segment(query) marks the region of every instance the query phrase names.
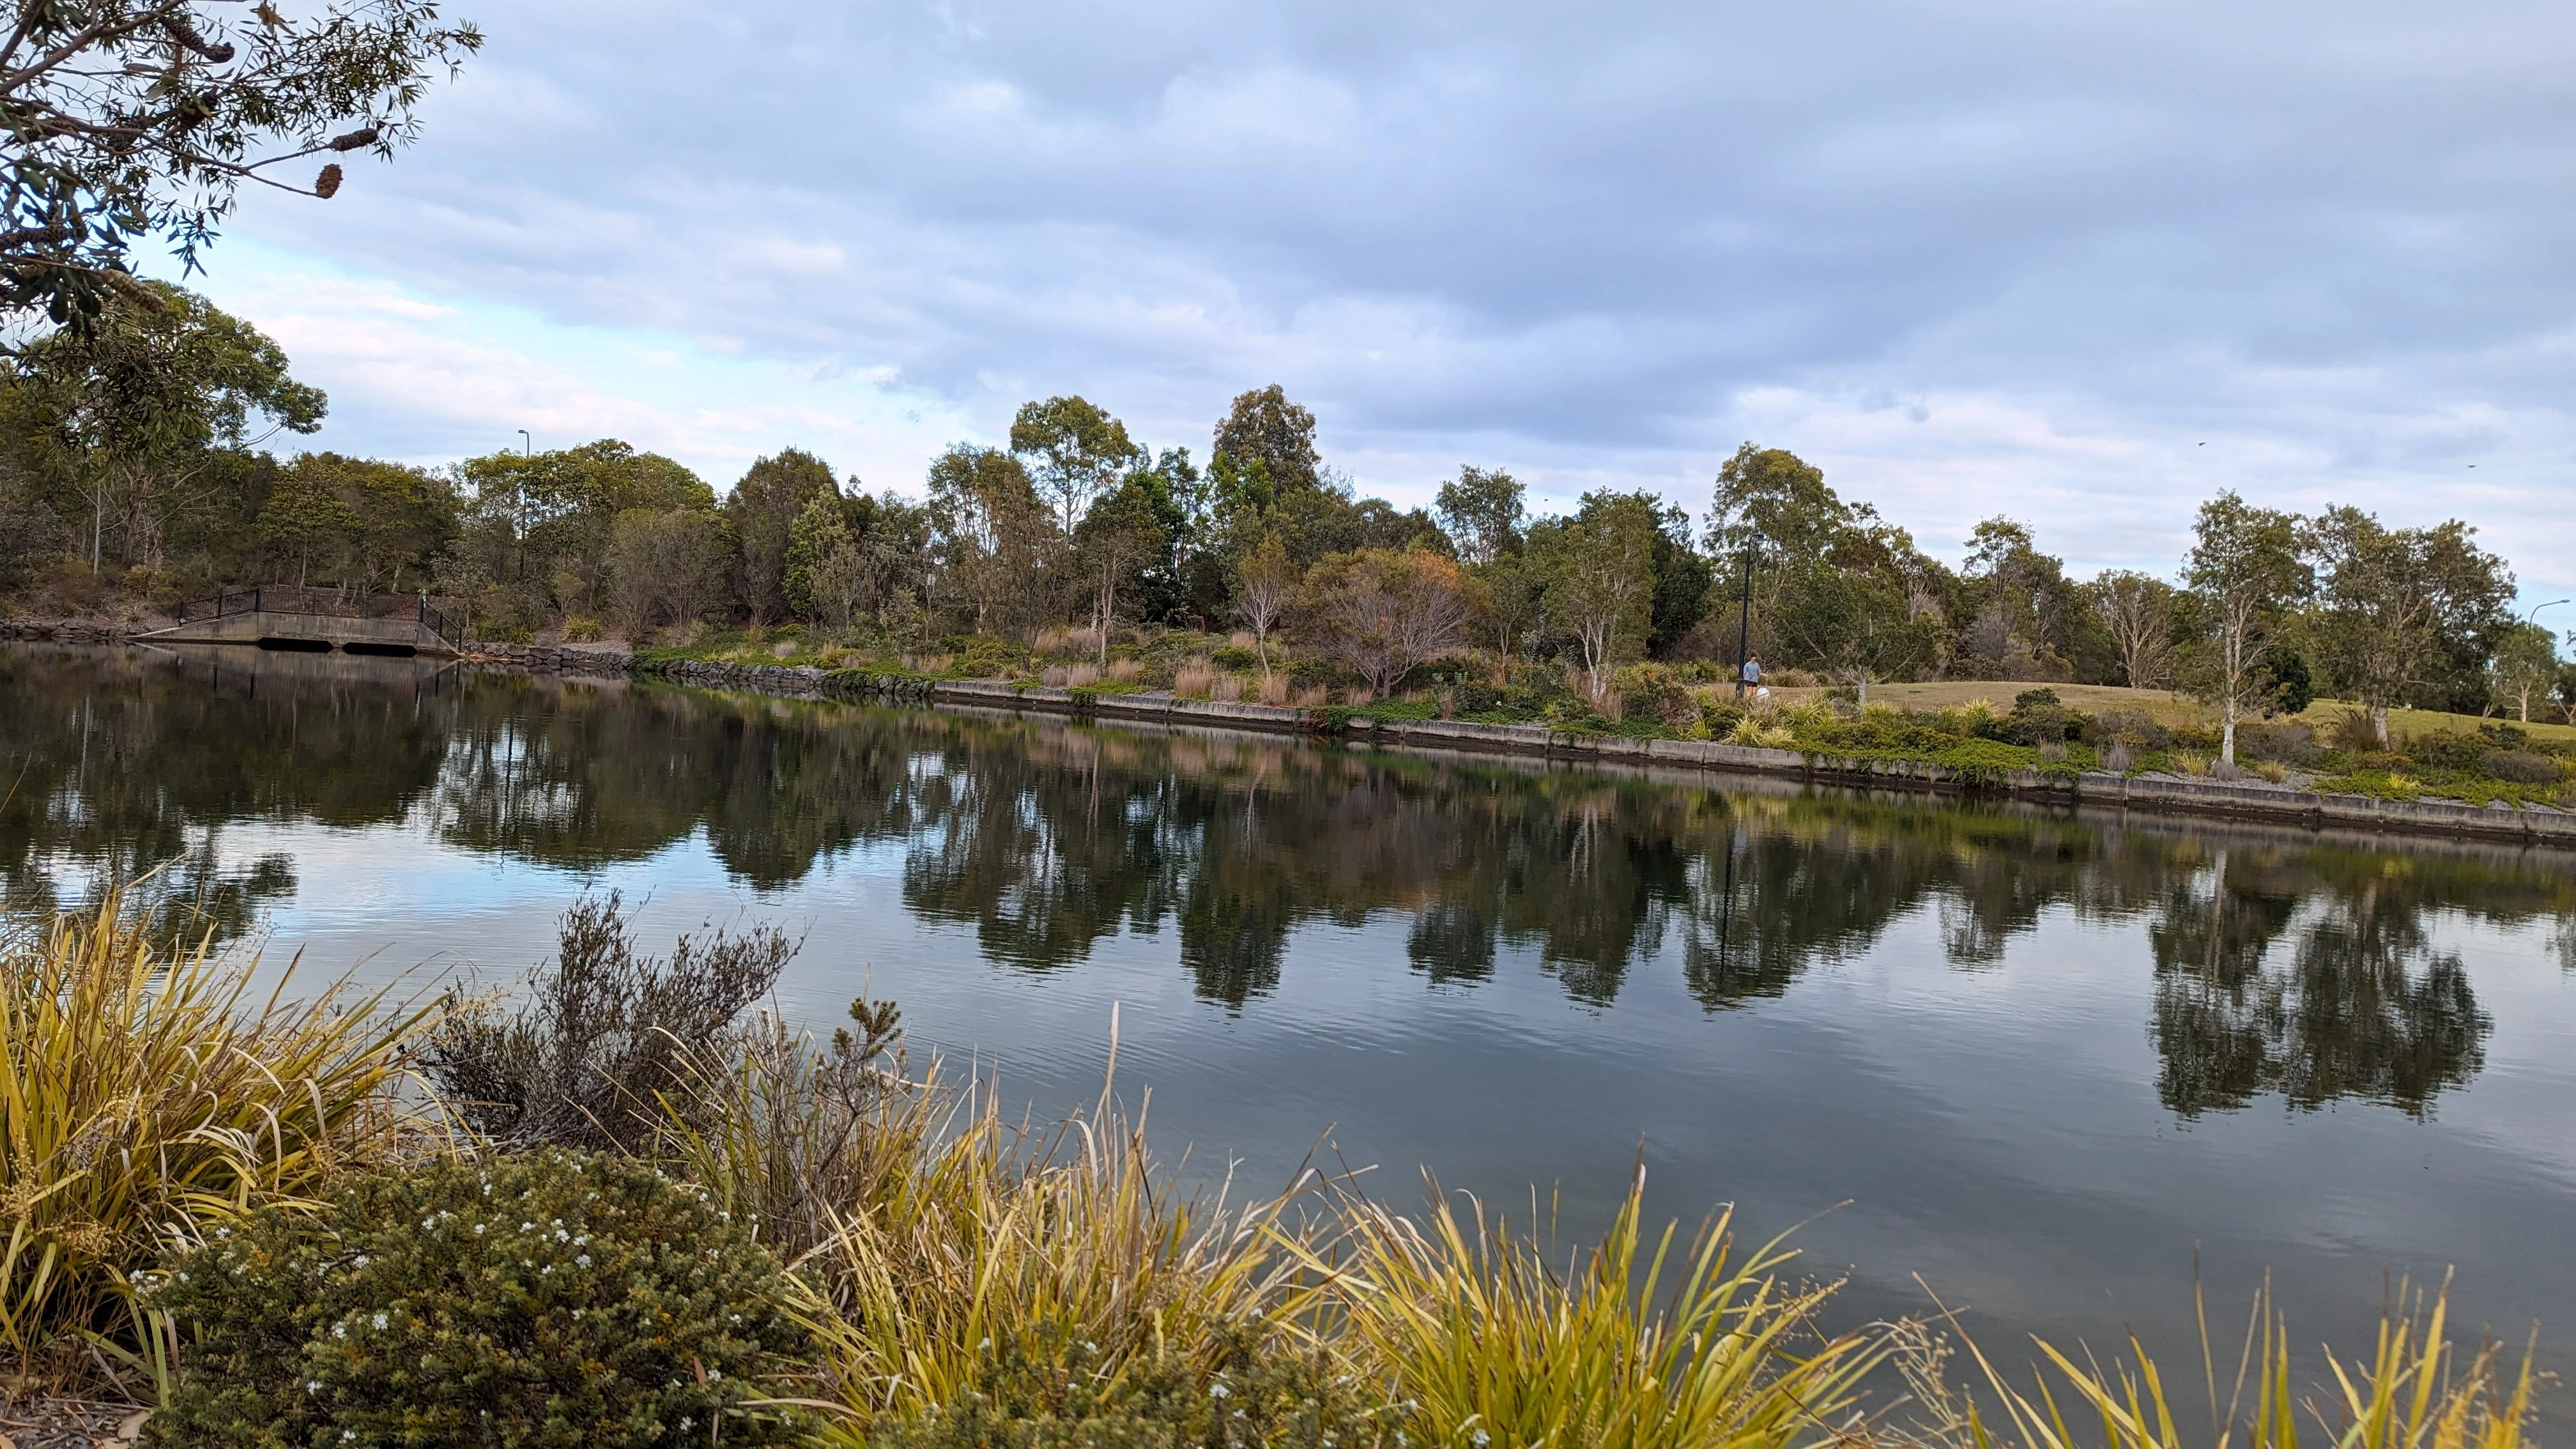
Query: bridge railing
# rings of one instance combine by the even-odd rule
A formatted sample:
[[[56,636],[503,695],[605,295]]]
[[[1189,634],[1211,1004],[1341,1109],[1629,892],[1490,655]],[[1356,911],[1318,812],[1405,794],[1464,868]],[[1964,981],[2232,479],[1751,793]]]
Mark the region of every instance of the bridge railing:
[[[336,618],[412,620],[429,628],[437,637],[451,644],[463,643],[462,622],[431,602],[427,594],[361,594],[340,590],[284,585],[270,585],[230,591],[182,604],[177,614],[181,623],[201,622],[248,613],[272,612]]]

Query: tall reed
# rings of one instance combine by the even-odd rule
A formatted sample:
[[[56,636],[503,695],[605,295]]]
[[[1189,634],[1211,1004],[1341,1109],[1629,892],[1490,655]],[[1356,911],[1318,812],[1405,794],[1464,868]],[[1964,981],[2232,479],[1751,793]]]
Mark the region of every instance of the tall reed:
[[[67,1348],[135,1358],[150,1340],[128,1276],[150,1262],[163,1241],[259,1203],[304,1201],[335,1167],[381,1158],[424,1124],[395,1100],[405,1078],[404,1055],[428,1014],[387,1010],[384,994],[355,995],[344,981],[290,1001],[291,967],[264,998],[254,993],[257,958],[161,947],[115,892],[94,911],[57,918],[48,929],[0,945],[0,1293],[0,1347],[29,1374],[61,1375]]]
[[[2516,1369],[2492,1340],[2464,1354],[2448,1341],[2447,1285],[2428,1295],[2401,1283],[2383,1316],[2371,1358],[2346,1362],[2327,1351],[2325,1369],[2332,1379],[2304,1397],[2294,1386],[2292,1336],[2267,1287],[2258,1293],[2222,1400],[2220,1364],[2201,1303],[2200,1391],[2206,1396],[2207,1428],[2190,1428],[2189,1379],[2178,1387],[2133,1336],[2129,1359],[2105,1364],[2087,1352],[2080,1359],[2034,1338],[2042,1363],[2029,1390],[2017,1387],[1971,1339],[1965,1343],[1992,1409],[1973,1392],[1949,1383],[1942,1371],[1949,1349],[1916,1328],[1903,1363],[1915,1400],[1929,1411],[1923,1423],[1893,1438],[1927,1449],[2299,1449],[2305,1422],[2314,1440],[2341,1449],[2522,1449],[2533,1414],[2534,1367],[2528,1349]]]
[[[1291,1249],[1327,1285],[1322,1330],[1402,1410],[1412,1439],[1446,1445],[1578,1445],[1593,1449],[1722,1449],[1726,1446],[1782,1446],[1864,1436],[1856,1411],[1860,1382],[1891,1350],[1882,1333],[1822,1334],[1814,1321],[1833,1287],[1787,1285],[1777,1273],[1793,1257],[1775,1242],[1739,1255],[1723,1214],[1685,1242],[1674,1223],[1647,1239],[1640,1171],[1602,1242],[1558,1273],[1534,1241],[1472,1203],[1465,1219],[1439,1194],[1421,1221],[1355,1197],[1340,1206],[1341,1233],[1328,1253],[1292,1243]]]
[[[1012,1128],[983,1094],[932,1148],[884,1183],[874,1202],[859,1206],[806,1266],[805,1279],[817,1286],[805,1312],[837,1364],[836,1396],[861,1418],[934,1412],[980,1390],[1005,1363],[1052,1359],[1078,1344],[1098,1392],[1113,1393],[1120,1378],[1148,1358],[1220,1344],[1231,1333],[1268,1324],[1294,1299],[1286,1290],[1295,1260],[1267,1251],[1274,1237],[1298,1238],[1279,1222],[1277,1200],[1230,1212],[1223,1196],[1186,1195],[1147,1151],[1141,1122],[1102,1106],[1042,1136]]]

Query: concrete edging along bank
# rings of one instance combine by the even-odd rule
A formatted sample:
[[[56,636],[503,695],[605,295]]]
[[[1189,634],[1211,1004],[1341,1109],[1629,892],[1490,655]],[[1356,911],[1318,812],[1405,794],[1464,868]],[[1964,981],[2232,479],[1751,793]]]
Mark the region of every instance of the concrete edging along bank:
[[[2399,801],[2349,795],[2325,795],[2259,784],[2094,772],[2071,777],[2026,770],[1972,778],[1928,762],[1855,760],[1723,743],[1561,733],[1536,725],[1494,725],[1452,720],[1383,720],[1360,716],[1343,723],[1338,737],[1364,743],[1567,760],[1662,766],[1790,779],[1837,787],[1929,793],[1984,793],[2068,804],[2258,820],[2315,828],[2458,836],[2576,848],[2576,814],[2544,807],[2476,806],[2446,801]],[[638,667],[638,672],[696,685],[811,697],[852,695],[898,702],[1078,716],[1102,720],[1287,734],[1331,734],[1333,716],[1318,711],[1261,704],[1177,699],[1165,693],[1116,694],[990,681],[923,680],[915,676],[834,674],[811,666],[686,663]]]

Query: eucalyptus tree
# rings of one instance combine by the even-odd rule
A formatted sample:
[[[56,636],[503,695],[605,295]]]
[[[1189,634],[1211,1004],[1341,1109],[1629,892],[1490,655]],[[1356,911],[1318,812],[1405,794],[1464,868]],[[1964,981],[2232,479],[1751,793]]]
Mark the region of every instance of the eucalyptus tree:
[[[0,192],[0,307],[82,330],[105,314],[114,295],[142,296],[127,264],[131,245],[155,233],[173,242],[184,269],[192,270],[246,184],[328,199],[344,184],[340,157],[368,153],[387,159],[419,137],[426,82],[441,69],[451,74],[483,41],[473,24],[446,22],[438,0],[354,0],[282,11],[270,0],[21,0],[0,46]]]
[[[1322,462],[1315,440],[1316,420],[1313,412],[1289,400],[1279,383],[1244,392],[1234,399],[1225,418],[1216,423],[1213,454],[1247,470],[1257,464],[1268,487],[1282,494],[1316,489],[1324,485]]]
[[[2556,653],[2557,640],[2548,628],[2524,621],[2504,630],[2498,640],[2493,668],[2494,703],[2515,710],[2521,723],[2529,724],[2532,703],[2537,699],[2544,704],[2561,668]]]
[[[217,309],[203,298],[164,283],[138,283],[111,298],[83,329],[60,329],[24,349],[17,361],[17,379],[29,392],[46,434],[81,487],[90,515],[88,551],[92,572],[102,568],[111,513],[118,531],[120,561],[129,565],[155,563],[170,511],[196,503],[211,454],[251,448],[282,430],[307,433],[317,430],[328,404],[324,393],[293,379],[284,350],[254,326]]]
[[[341,552],[353,544],[361,521],[357,509],[341,497],[332,480],[321,468],[290,469],[282,474],[256,518],[261,539],[295,561],[298,588],[308,585],[315,552]]]
[[[452,469],[454,485],[467,493],[459,541],[440,559],[440,572],[450,589],[471,594],[498,583],[524,625],[555,609],[585,611],[603,606],[621,586],[614,576],[611,553],[617,519],[628,511],[716,513],[714,490],[681,463],[613,439],[602,439],[570,448],[529,455],[513,451],[467,458]]]
[[[1723,559],[1738,556],[1759,537],[1762,546],[1790,562],[1819,559],[1842,532],[1856,523],[1856,510],[1827,485],[1822,470],[1786,450],[1760,448],[1748,441],[1721,465],[1713,490],[1708,540],[1710,550]]]
[[[1584,495],[1577,513],[1534,530],[1532,549],[1547,577],[1545,603],[1552,625],[1573,635],[1591,699],[1598,702],[1607,696],[1611,668],[1641,655],[1651,630],[1656,587],[1654,562],[1660,519],[1653,495],[1602,490]]]
[[[301,568],[309,568],[311,548],[323,544],[337,567],[337,581],[366,592],[403,592],[408,584],[427,582],[433,559],[453,541],[458,531],[459,502],[453,480],[419,467],[323,452],[303,454],[279,469],[256,519],[262,539],[297,555]]]
[[[1266,680],[1272,671],[1267,653],[1267,641],[1294,597],[1299,577],[1279,537],[1267,532],[1237,566],[1235,595],[1237,611],[1255,636],[1257,652]]]
[[[767,624],[781,618],[787,606],[786,575],[790,534],[797,519],[812,502],[839,498],[839,487],[830,464],[801,449],[791,448],[755,460],[726,498],[723,511],[732,529],[741,565],[736,588],[753,624]]]
[[[2135,688],[2159,688],[2169,682],[2172,667],[2175,614],[2175,589],[2164,581],[2135,570],[2106,570],[2094,580],[2088,591],[2102,625],[2108,630],[2119,657],[2122,683]]]
[[[631,635],[639,637],[659,624],[685,629],[717,609],[725,594],[725,570],[731,559],[720,516],[707,508],[682,506],[666,508],[639,507],[622,510],[614,517],[605,558],[609,597]]]
[[[1079,396],[1059,396],[1022,405],[1010,430],[1010,449],[1057,513],[1060,527],[1070,537],[1093,501],[1117,488],[1130,469],[1148,459],[1118,419]]]
[[[1519,550],[1525,513],[1523,485],[1505,471],[1464,465],[1455,479],[1443,483],[1437,493],[1433,509],[1460,562],[1475,569]]]
[[[1063,536],[1019,461],[1006,452],[962,443],[953,445],[932,463],[927,476],[938,592],[969,618],[976,633],[1036,620],[1052,606],[1050,567]]]
[[[1938,661],[1943,633],[1940,619],[1911,610],[1903,581],[1891,573],[1820,562],[1803,566],[1787,584],[1772,627],[1799,660],[1854,688],[1857,701],[1865,706],[1871,683],[1913,675]]]
[[[2347,506],[2330,508],[2300,529],[2299,544],[2317,579],[2317,607],[2309,626],[2316,652],[2332,683],[2367,711],[2375,739],[2388,743],[2388,709],[2412,701],[2447,710],[2465,702],[2473,709],[2485,703],[2484,673],[2497,637],[2511,622],[2512,576],[2500,559],[2474,546],[2472,529],[2455,519],[2432,528],[2388,528],[2366,512]],[[2473,698],[2463,700],[2459,677],[2465,670],[2476,682]]]
[[[1140,574],[1164,554],[1170,542],[1149,489],[1137,481],[1095,500],[1073,533],[1072,543],[1092,608],[1092,627],[1101,666],[1108,665],[1108,637],[1116,622],[1121,598],[1134,596]]]
[[[2077,585],[2065,577],[2062,560],[2041,550],[2027,525],[2000,515],[1978,523],[1968,543],[1968,555],[1962,574],[1966,625],[1963,652],[1988,661],[2005,678],[2075,678],[2086,671],[2087,656],[2109,652],[2086,648],[2088,627],[2097,627]]]
[[[2263,663],[2267,645],[2285,612],[2307,595],[2312,580],[2299,555],[2299,521],[2286,512],[2253,507],[2231,490],[2201,505],[2195,525],[2195,541],[2185,563],[2184,578],[2201,603],[2212,634],[2194,669],[2195,692],[2219,709],[2222,718],[2221,759],[2233,764],[2238,720],[2270,691]]]

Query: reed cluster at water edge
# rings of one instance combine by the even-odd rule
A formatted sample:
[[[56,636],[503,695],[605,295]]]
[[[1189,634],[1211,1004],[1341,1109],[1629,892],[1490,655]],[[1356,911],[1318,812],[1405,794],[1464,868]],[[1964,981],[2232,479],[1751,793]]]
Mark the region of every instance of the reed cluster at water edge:
[[[2341,1449],[2515,1449],[2533,1414],[2529,1355],[2452,1346],[2442,1291],[2397,1295],[2370,1354],[2298,1383],[2289,1328],[2258,1298],[2244,1343],[2170,1372],[2136,1343],[2113,1361],[2040,1343],[2026,1368],[1945,1320],[1831,1327],[1834,1286],[1801,1276],[1786,1243],[1746,1244],[1723,1213],[1692,1229],[1647,1221],[1639,1174],[1600,1241],[1558,1257],[1540,1230],[1436,1189],[1413,1211],[1314,1171],[1267,1197],[1187,1189],[1113,1098],[1045,1127],[1006,1121],[989,1089],[907,1061],[894,1008],[864,1001],[825,1039],[758,1009],[796,944],[766,930],[683,938],[664,959],[638,950],[617,897],[587,899],[567,913],[556,958],[520,984],[414,1001],[266,977],[253,957],[173,941],[165,922],[113,894],[89,909],[23,925],[0,942],[0,1351],[18,1384],[132,1397],[151,1443],[541,1444],[1767,1446],[1881,1443],[1892,1449],[2278,1449],[2330,1440]]]

